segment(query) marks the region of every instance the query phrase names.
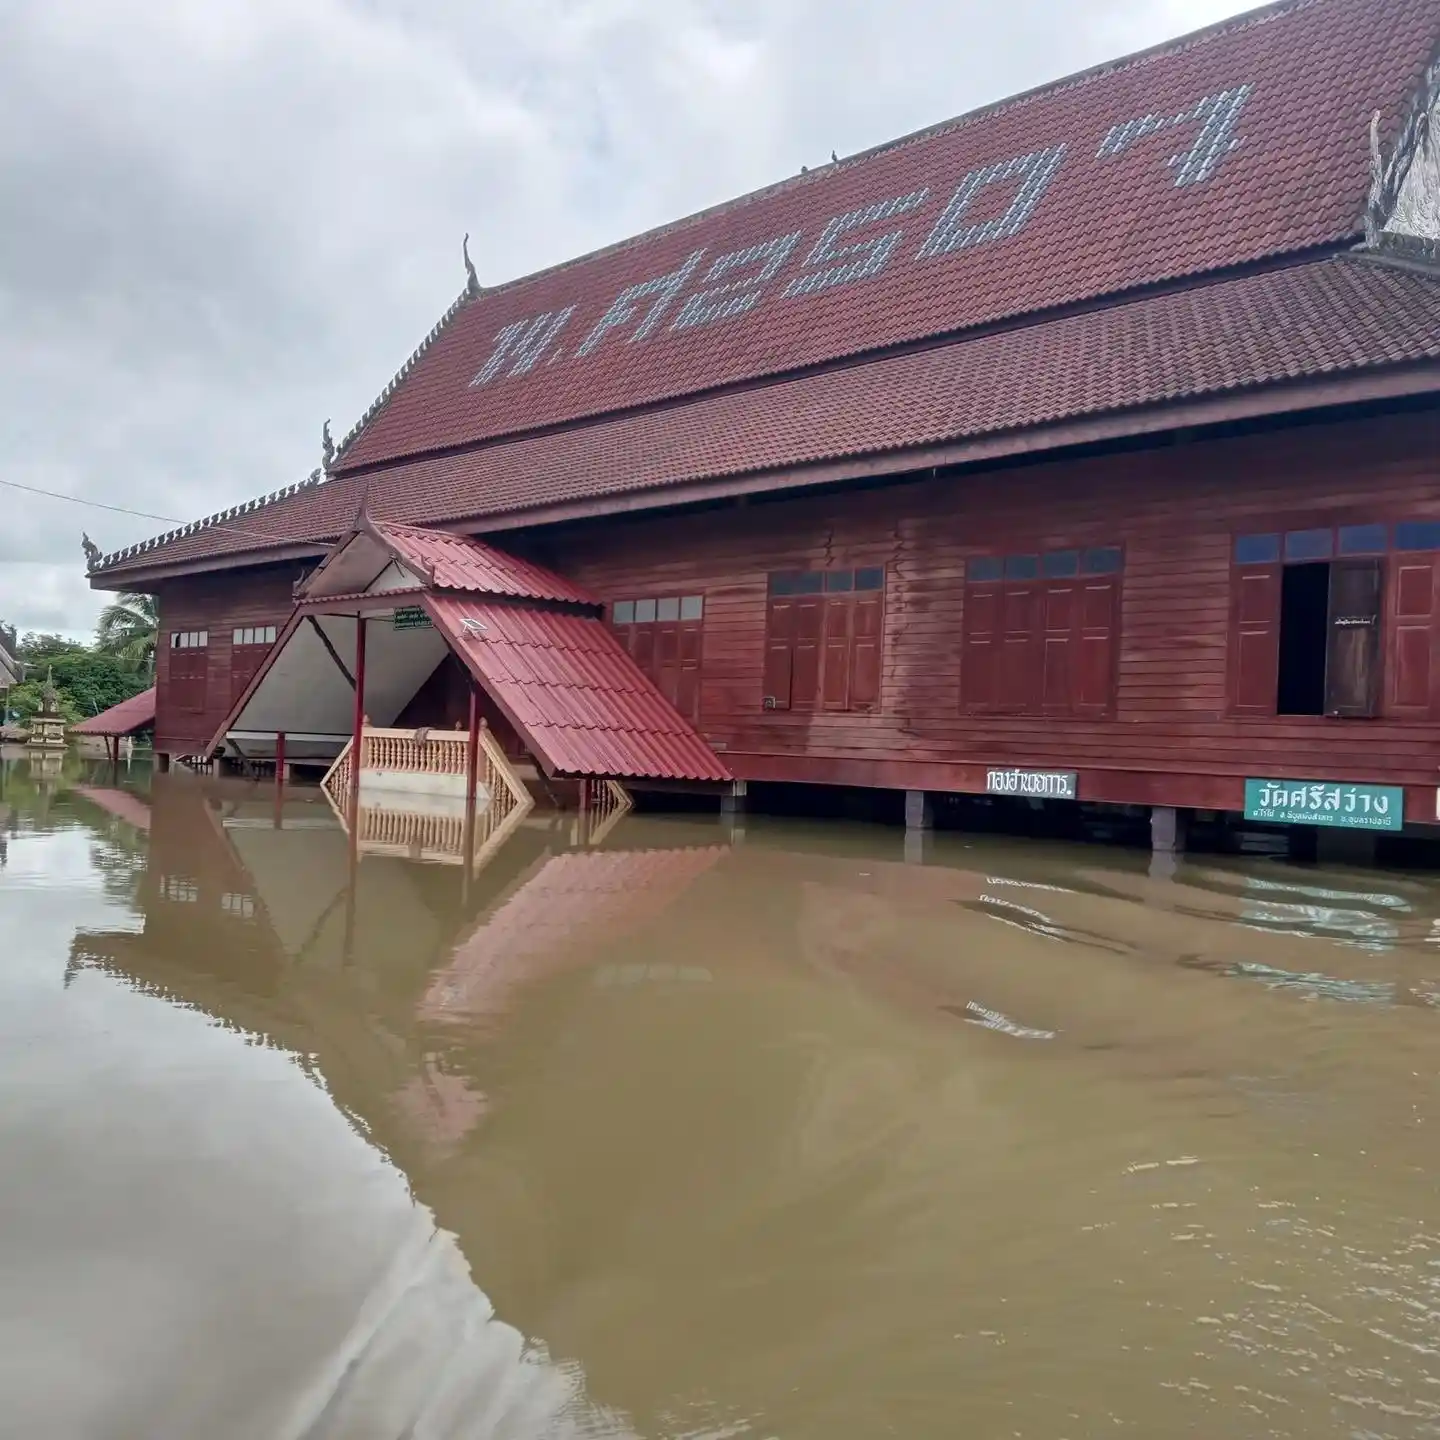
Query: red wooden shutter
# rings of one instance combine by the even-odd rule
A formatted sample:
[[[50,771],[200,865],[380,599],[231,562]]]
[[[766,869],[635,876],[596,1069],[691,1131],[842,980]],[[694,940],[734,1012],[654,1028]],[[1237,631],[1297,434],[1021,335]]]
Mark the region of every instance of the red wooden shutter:
[[[1231,708],[1235,714],[1275,715],[1278,695],[1279,628],[1282,582],[1280,565],[1239,567],[1232,571]]]
[[[1430,715],[1436,676],[1435,651],[1437,634],[1436,617],[1436,557],[1428,554],[1398,554],[1391,559],[1390,602],[1388,609],[1388,714],[1413,717]]]
[[[793,709],[814,709],[819,695],[824,605],[823,597],[803,597],[795,601],[794,617],[791,704]]]
[[[655,679],[655,650],[656,626],[648,623],[635,625],[632,655],[641,670],[651,679]]]
[[[1103,717],[1114,711],[1117,670],[1117,637],[1120,609],[1120,581],[1117,577],[1087,579],[1081,582],[1072,665],[1072,714]]]
[[[982,713],[998,708],[999,632],[1002,591],[999,586],[969,586],[966,591],[964,606],[964,639],[961,681],[962,704],[967,711]]]
[[[1043,621],[1043,594],[1040,585],[1019,586],[1007,585],[1004,590],[999,679],[999,701],[1001,710],[1022,713],[1036,709],[1041,689],[1041,628]]]
[[[697,623],[686,623],[681,626],[679,637],[679,663],[677,685],[676,707],[683,716],[693,721],[698,718],[699,704],[699,683],[701,664],[701,625]]]
[[[1378,714],[1380,697],[1382,562],[1378,559],[1338,560],[1331,565],[1329,579],[1329,605],[1324,700],[1325,714],[1334,716],[1369,717]]]
[[[208,647],[193,647],[172,650],[169,674],[172,706],[177,710],[189,712],[203,712],[206,707],[208,655]]]
[[[883,631],[883,608],[880,594],[858,594],[854,603],[851,635],[852,651],[850,674],[850,703],[852,708],[869,708],[879,703],[881,679],[881,651]]]
[[[1043,595],[1043,626],[1041,670],[1041,704],[1044,711],[1051,714],[1067,714],[1072,704],[1073,635],[1077,627],[1076,583],[1048,584]]]
[[[792,694],[794,602],[790,600],[772,600],[769,606],[763,683],[765,704],[769,708],[786,710],[790,709]]]
[[[849,595],[840,595],[828,598],[824,610],[824,645],[822,683],[822,708],[829,710],[846,710],[849,702],[852,603]]]
[[[655,627],[654,677],[657,687],[672,705],[677,703],[680,661],[679,656],[679,623],[667,622]]]

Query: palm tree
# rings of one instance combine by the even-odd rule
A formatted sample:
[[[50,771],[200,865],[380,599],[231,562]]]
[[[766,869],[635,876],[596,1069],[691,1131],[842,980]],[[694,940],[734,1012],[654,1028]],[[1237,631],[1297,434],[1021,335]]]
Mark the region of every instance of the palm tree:
[[[155,596],[135,593],[122,593],[102,611],[97,631],[97,649],[147,677],[153,674],[158,631],[158,616]]]

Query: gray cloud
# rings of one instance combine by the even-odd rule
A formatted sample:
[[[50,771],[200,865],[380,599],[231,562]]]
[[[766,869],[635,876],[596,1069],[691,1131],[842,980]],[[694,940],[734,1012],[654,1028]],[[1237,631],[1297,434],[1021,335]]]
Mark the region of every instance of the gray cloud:
[[[959,0],[482,0],[206,0],[9,0],[0,22],[0,478],[186,520],[301,478],[318,462],[320,422],[346,430],[460,288],[459,236],[468,229],[483,281],[508,279],[795,172],[1057,76],[1245,8],[1234,0],[1093,0],[1080,11],[1057,0]],[[86,587],[78,540],[86,529],[106,551],[154,534],[166,525],[0,488],[0,616],[22,627],[88,632],[103,599]]]

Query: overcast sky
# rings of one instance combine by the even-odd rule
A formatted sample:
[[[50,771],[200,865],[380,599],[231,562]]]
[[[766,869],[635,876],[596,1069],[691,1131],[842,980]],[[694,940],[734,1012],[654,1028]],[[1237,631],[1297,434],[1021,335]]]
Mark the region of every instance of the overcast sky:
[[[496,284],[843,154],[1250,7],[1229,0],[612,0],[0,0],[0,478],[187,521],[301,478],[319,462],[321,423],[330,416],[338,440],[403,361],[464,283],[459,240],[467,229],[482,282]],[[87,635],[103,601],[84,581],[82,530],[108,552],[170,526],[0,487],[0,620]]]

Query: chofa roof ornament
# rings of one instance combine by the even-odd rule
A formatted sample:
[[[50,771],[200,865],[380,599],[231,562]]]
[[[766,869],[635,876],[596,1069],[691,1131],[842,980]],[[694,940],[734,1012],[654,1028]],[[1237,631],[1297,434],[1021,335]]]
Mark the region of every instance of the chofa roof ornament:
[[[465,292],[466,296],[471,299],[478,298],[483,289],[479,281],[477,272],[469,253],[468,246],[469,235],[467,231],[462,241],[462,253],[467,276]]]
[[[327,417],[322,428],[322,470],[328,475],[336,453],[336,447],[331,434],[331,422]]]
[[[100,549],[87,533],[82,532],[82,549],[85,553],[87,573],[94,571],[100,563],[102,556]]]

